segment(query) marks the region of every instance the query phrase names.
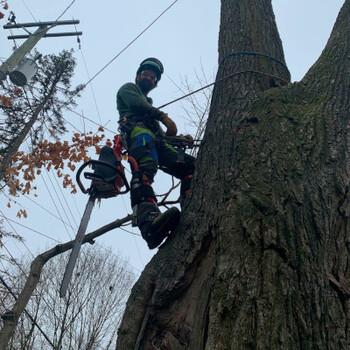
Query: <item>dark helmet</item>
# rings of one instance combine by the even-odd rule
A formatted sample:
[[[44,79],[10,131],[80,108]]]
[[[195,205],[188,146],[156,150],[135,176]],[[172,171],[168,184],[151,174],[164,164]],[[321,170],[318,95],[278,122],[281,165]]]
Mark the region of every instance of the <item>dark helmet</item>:
[[[146,59],[141,62],[139,67],[137,71],[137,75],[142,71],[148,69],[154,71],[157,76],[157,80],[158,82],[161,78],[161,76],[164,72],[164,68],[162,64],[158,59],[151,57]]]

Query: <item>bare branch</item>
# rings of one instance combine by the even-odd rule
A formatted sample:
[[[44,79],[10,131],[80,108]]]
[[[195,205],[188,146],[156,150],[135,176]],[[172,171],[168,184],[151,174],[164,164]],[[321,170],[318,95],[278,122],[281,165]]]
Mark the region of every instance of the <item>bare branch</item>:
[[[25,284],[12,309],[11,312],[14,316],[12,320],[6,320],[3,327],[0,332],[0,348],[5,349],[16,327],[20,316],[23,312],[36,287],[39,282],[43,267],[50,259],[73,248],[74,240],[71,241],[57,245],[51,249],[37,256],[33,261],[31,265],[30,271]],[[86,235],[82,244],[88,243],[93,244],[96,238],[130,221],[132,217],[130,214],[125,217],[114,221]]]

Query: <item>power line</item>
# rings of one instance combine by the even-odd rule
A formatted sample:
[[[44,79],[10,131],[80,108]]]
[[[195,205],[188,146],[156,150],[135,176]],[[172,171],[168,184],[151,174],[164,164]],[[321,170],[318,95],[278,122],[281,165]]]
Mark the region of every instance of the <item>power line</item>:
[[[0,212],[7,222],[8,224],[11,228],[16,234],[19,238],[20,237],[19,233],[16,230],[11,223],[7,217],[6,218],[4,214],[0,209]],[[31,250],[29,248],[26,244],[23,239],[20,239],[20,241],[31,255],[33,256],[31,257],[35,257]]]
[[[108,131],[114,134],[115,134],[115,131],[112,130],[103,125],[100,124],[80,113],[79,113],[73,109],[70,109],[72,108],[66,106],[66,109],[73,113],[74,114],[88,121],[97,126],[105,128],[103,129],[107,131]]]
[[[65,225],[69,225],[69,224],[63,221],[62,218],[61,218],[57,216],[49,210],[35,201],[27,195],[23,195],[34,204],[49,214],[53,217],[60,221],[61,222],[67,224]],[[24,208],[26,208],[17,200],[15,200],[15,203],[17,203]],[[9,199],[11,198],[5,194],[3,195]],[[71,226],[70,226],[73,230],[75,228]]]
[[[144,29],[132,40],[121,50],[109,61],[83,85],[85,87],[89,84],[100,74],[112,63],[124,52],[140,37],[150,28],[167,12],[180,0],[175,0],[152,21],[148,26]],[[56,20],[57,21],[61,18],[74,3],[77,0],[73,0],[66,8]],[[62,118],[77,131],[81,133],[82,132],[66,119]],[[77,93],[71,96],[68,100],[69,101],[64,102],[61,107],[68,104],[74,97]],[[110,131],[114,133],[116,131],[112,131],[106,128],[106,130]],[[90,121],[98,125],[98,124],[88,119]],[[97,107],[97,103],[96,102],[96,107],[99,108]]]
[[[93,80],[111,64],[117,58],[125,51],[140,37],[155,23],[167,12],[180,0],[175,0],[164,10],[143,30],[131,41],[120,51],[109,61],[91,78],[83,85],[87,85]]]
[[[62,116],[62,119],[68,124],[76,131],[80,133],[84,133],[74,125],[72,123]]]
[[[53,203],[55,207],[61,218],[61,220],[64,225],[66,231],[68,235],[69,239],[73,239],[72,238],[67,228],[66,224],[61,216],[59,211],[54,200],[48,187],[46,183],[44,178],[42,177],[44,183],[50,196]],[[59,201],[69,223],[70,227],[73,227],[65,210],[59,198],[55,189],[56,188],[54,188],[57,197]],[[29,100],[29,98],[26,91],[24,91],[28,103],[31,110],[33,110],[33,109]],[[52,183],[50,177],[49,179],[52,185]],[[73,220],[75,219],[72,213]],[[65,201],[65,197],[63,197],[64,199]],[[36,231],[37,233],[39,232],[37,231]],[[59,242],[56,240],[55,240],[55,241]],[[19,222],[18,224],[20,225]],[[43,233],[42,235],[44,235]],[[67,205],[68,207],[68,204]]]
[[[56,19],[55,22],[57,22],[68,10],[75,2],[77,0],[73,0],[64,10]]]
[[[75,225],[76,229],[78,228],[78,223],[76,221],[75,216],[74,216],[70,207],[67,201],[66,197],[63,192],[62,188],[58,182],[57,177],[55,176],[53,176],[54,182],[55,180],[56,186],[57,186],[65,204],[72,218]],[[51,175],[49,174],[51,173],[47,172],[48,175]],[[68,220],[68,215],[67,218]],[[68,221],[70,222],[69,219]],[[72,226],[71,224],[70,226]]]
[[[175,0],[164,10],[145,28],[121,50],[109,61],[98,71],[82,86],[86,87],[89,84],[100,74],[111,64],[124,52],[140,37],[150,28],[167,12],[180,0]],[[75,114],[83,117],[93,123],[99,126],[99,124],[90,119],[85,117],[69,108],[66,108]],[[77,93],[75,93],[65,102],[60,106],[62,107],[70,103],[70,102],[74,97]],[[77,131],[81,133],[82,132],[67,120],[68,119],[62,118]],[[58,18],[56,21],[67,11],[70,6],[76,1],[74,0],[72,2],[66,9]],[[105,127],[105,129],[115,134],[115,132]],[[95,100],[96,105],[97,107],[97,103]]]
[[[53,23],[49,26],[47,27],[49,28],[43,29],[44,30],[38,32],[37,34],[36,32],[37,35],[42,33],[43,31],[47,31],[52,28],[55,27],[60,18],[67,12],[70,7],[74,4],[76,0],[73,0],[63,11],[55,20],[54,23]]]
[[[33,232],[41,236],[49,239],[56,242],[57,243],[61,243],[61,242],[54,238],[41,232],[29,227],[14,220],[9,218],[5,218],[7,217],[1,212],[0,216],[1,216],[6,219],[16,224]]]
[[[93,99],[97,113],[98,114],[100,123],[102,124],[102,121],[100,111],[98,106],[96,97],[94,89],[92,84],[91,83],[90,87]],[[83,62],[86,72],[88,79],[90,79],[90,75],[86,60],[82,49],[80,46],[80,51]]]
[[[61,220],[64,225],[65,230],[70,240],[71,238],[71,237],[66,225],[56,204],[55,200],[54,200],[50,190],[43,176],[42,175],[42,179],[45,186],[50,197],[52,202],[54,205],[56,209],[57,213],[61,219]]]
[[[22,2],[26,9],[29,13],[34,21],[37,22],[37,20],[30,9],[27,5],[24,0],[22,0]]]
[[[54,185],[50,175],[48,171],[46,170],[47,177],[50,182],[51,186],[51,190],[52,188],[54,192],[57,200],[60,205],[61,209],[62,209],[65,216],[67,220],[71,227],[72,226],[73,226],[71,221],[65,209],[65,207],[62,202]],[[72,239],[72,236],[69,234],[70,239]]]
[[[67,225],[63,219],[54,199],[48,186],[42,173],[42,177],[41,177],[52,201],[55,207],[57,212],[61,219],[61,221],[63,224],[69,239],[72,239],[72,236],[71,236],[67,227]],[[74,228],[68,217],[60,200],[49,176],[49,174],[46,168],[45,169],[48,175],[48,178],[51,183],[52,187],[54,190],[64,212],[69,223],[69,226],[74,229]]]

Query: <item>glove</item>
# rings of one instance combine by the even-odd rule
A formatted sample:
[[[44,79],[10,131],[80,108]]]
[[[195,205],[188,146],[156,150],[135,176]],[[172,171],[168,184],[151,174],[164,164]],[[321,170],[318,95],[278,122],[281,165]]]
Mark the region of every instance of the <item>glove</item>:
[[[175,123],[168,115],[164,113],[161,117],[160,120],[162,124],[166,127],[166,136],[176,136],[177,132],[177,127]]]
[[[195,141],[194,140],[192,136],[188,134],[184,135],[185,134],[181,134],[177,136],[178,138],[182,139],[187,142],[191,144]]]
[[[188,135],[182,135],[189,143],[193,143],[194,141],[193,137],[191,135],[187,134]]]

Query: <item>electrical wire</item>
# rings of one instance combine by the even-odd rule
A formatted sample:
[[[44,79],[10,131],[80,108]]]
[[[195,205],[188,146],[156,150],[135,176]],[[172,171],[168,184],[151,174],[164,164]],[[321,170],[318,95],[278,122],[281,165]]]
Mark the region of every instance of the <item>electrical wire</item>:
[[[97,102],[96,95],[93,86],[93,84],[90,84],[90,88],[93,99],[97,114],[98,114],[99,118],[99,120],[102,126],[102,120],[99,108]],[[80,47],[80,51],[83,62],[86,72],[88,79],[90,79],[90,75],[86,60],[82,49]]]
[[[167,12],[180,0],[175,0],[152,21],[148,26],[144,29],[131,41],[119,52],[109,61],[96,73],[84,84],[85,86],[89,84],[90,83],[112,63],[125,51],[140,37],[151,27]]]
[[[22,0],[22,2],[24,6],[29,13],[32,18],[35,22],[39,22],[37,20],[30,9],[27,5],[24,0]]]
[[[69,205],[65,195],[64,194],[61,185],[59,184],[56,176],[52,176],[54,180],[55,184],[56,182],[56,187],[58,188],[61,195],[70,215],[71,215],[73,221],[75,225],[76,229],[78,229],[78,222],[77,224],[76,219],[72,212],[72,211]],[[51,173],[47,172],[48,175],[51,175],[49,174]],[[70,222],[69,219],[68,221]],[[72,226],[71,224],[70,226]]]
[[[80,113],[74,110],[69,107],[65,106],[67,107],[65,108],[74,114],[80,117],[84,120],[86,120],[97,126],[102,127],[103,127],[103,129],[110,132],[114,134],[116,133],[115,129],[114,131],[101,124],[100,124]]]
[[[64,221],[62,221],[62,219],[46,208],[35,201],[27,195],[23,195],[24,197],[30,201],[35,205],[49,214],[53,217],[60,221],[61,222],[69,226],[69,224]],[[17,200],[15,200],[15,203],[18,204],[24,208],[26,208]],[[4,193],[4,196],[11,200],[11,198]],[[70,226],[71,229],[76,229],[72,226]]]
[[[73,0],[65,9],[56,19],[55,22],[57,22],[68,10],[75,2],[77,0]]]
[[[65,207],[62,202],[54,185],[50,175],[48,171],[46,169],[47,178],[49,181],[51,185],[51,190],[52,188],[55,194],[59,204],[67,220],[71,227],[72,226],[73,226],[71,221],[65,209]],[[71,234],[70,233],[69,236],[71,240],[72,238]]]
[[[16,230],[7,217],[6,218],[4,214],[0,209],[0,212],[7,222],[8,224],[18,237],[22,237],[21,236]],[[32,254],[32,257],[36,257],[34,255],[27,245],[22,238],[21,240],[20,238],[20,241],[24,246],[28,252],[29,252],[31,256]]]
[[[57,212],[57,213],[61,219],[62,222],[64,226],[66,232],[70,240],[71,238],[71,236],[65,223],[57,206],[55,201],[47,184],[43,176],[42,175],[42,179],[46,189],[49,194],[49,195],[54,206]]]
[[[124,52],[140,37],[150,28],[167,12],[180,0],[175,0],[164,10],[145,28],[121,50],[109,61],[83,85],[85,87],[89,84],[100,74],[111,64]],[[56,20],[57,22],[63,15],[73,4],[76,0],[73,0],[70,4]],[[73,127],[73,129],[81,133],[83,133],[79,129],[70,122],[67,119],[63,118],[67,123]],[[61,107],[68,105],[77,93],[75,95],[73,94],[67,101],[63,103]],[[70,108],[66,108],[75,114],[81,116],[80,114]],[[87,117],[84,118],[97,125],[100,125]],[[105,127],[105,129],[115,134],[115,132]],[[98,108],[96,100],[96,107]]]
[[[63,219],[54,199],[48,186],[43,176],[41,177],[52,201],[55,207],[58,214],[59,215],[64,226],[67,234],[70,240],[72,239],[72,237],[67,227],[69,225],[73,230],[75,229],[69,219],[68,216],[65,211],[61,201],[60,200],[56,191],[49,176],[49,173],[45,167],[46,173],[47,171],[48,178],[51,183],[52,187],[50,188],[53,188],[64,212],[66,216],[67,220],[69,224],[67,225],[65,221]]]
[[[16,221],[12,219],[8,218],[0,211],[1,212],[0,216],[7,220],[11,221],[11,222],[15,223],[15,224],[27,229],[41,236],[51,240],[57,243],[61,243],[60,241],[48,235],[27,226]]]
[[[83,62],[88,79],[90,79],[90,73],[88,68],[86,59],[81,46],[81,42],[79,36],[77,36],[77,39],[79,50],[80,51]],[[98,105],[96,96],[93,85],[91,83],[90,88],[96,110],[101,124],[102,126],[102,120],[100,110]],[[84,132],[85,134],[85,124],[84,115],[83,117],[83,122]],[[75,30],[77,34],[77,28],[75,24],[74,25],[75,29]]]
[[[41,30],[38,30],[35,34],[37,36],[43,33],[43,32],[47,32],[50,29],[56,26],[59,20],[68,10],[75,2],[77,0],[73,0],[63,11],[55,20],[52,24]],[[30,36],[34,34],[34,33],[30,33],[28,30],[23,28],[29,35]],[[12,34],[11,30],[10,28],[11,36]]]
[[[11,221],[32,231],[34,230],[24,225],[22,225],[19,223],[4,216],[3,212],[0,209],[0,212],[7,221],[10,226],[18,236],[20,236],[13,226],[11,225],[10,221]],[[35,257],[35,256],[31,251],[24,241],[22,240],[20,240],[20,241],[29,252],[32,256],[34,259]],[[48,277],[52,282],[52,278],[51,275],[48,275],[47,279]],[[53,297],[50,295],[48,295],[50,299],[51,298],[53,301]],[[13,260],[15,258],[10,254]],[[48,302],[45,301],[45,302],[48,306]],[[55,242],[62,243],[58,241],[57,241]],[[19,265],[15,262],[17,266]],[[9,251],[8,251],[7,249],[8,253],[10,253]],[[22,273],[24,273],[23,271],[22,269]],[[51,310],[52,312],[52,309]]]

